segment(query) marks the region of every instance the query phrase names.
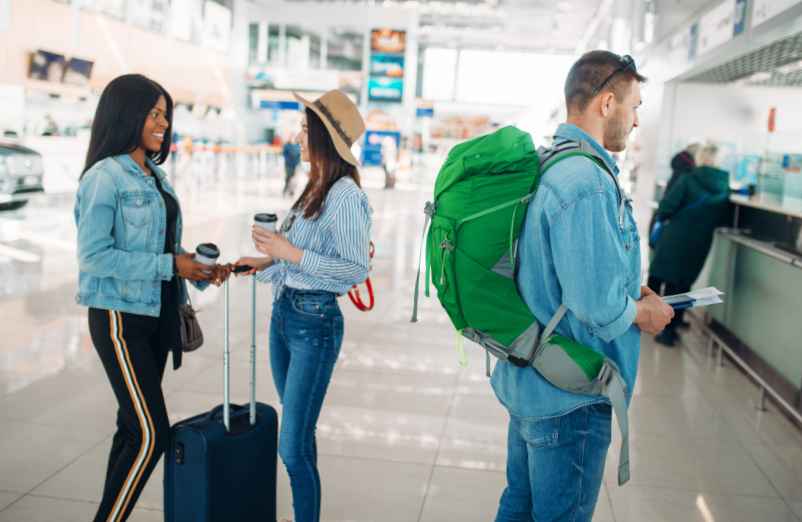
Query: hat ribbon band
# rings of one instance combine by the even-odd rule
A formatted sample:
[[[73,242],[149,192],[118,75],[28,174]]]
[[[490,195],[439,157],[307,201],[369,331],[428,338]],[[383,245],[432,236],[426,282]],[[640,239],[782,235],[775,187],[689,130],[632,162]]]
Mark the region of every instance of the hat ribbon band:
[[[350,140],[340,125],[339,121],[335,119],[326,107],[317,99],[313,104],[328,120],[334,128],[337,133],[342,140],[349,146],[352,144],[352,140]]]

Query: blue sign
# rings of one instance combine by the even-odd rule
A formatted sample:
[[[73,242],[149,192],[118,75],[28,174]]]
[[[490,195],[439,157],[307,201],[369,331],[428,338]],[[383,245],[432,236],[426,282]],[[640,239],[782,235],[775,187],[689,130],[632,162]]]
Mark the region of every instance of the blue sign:
[[[403,78],[371,77],[368,83],[368,97],[370,101],[383,101],[400,102],[403,97],[403,88],[404,82]]]
[[[688,50],[688,57],[689,61],[692,61],[696,58],[699,40],[699,22],[693,24],[690,28],[690,38]]]
[[[300,102],[292,101],[285,101],[263,100],[259,100],[259,109],[268,110],[287,110],[296,111],[300,110],[301,106]]]
[[[381,53],[375,53],[371,55],[370,64],[370,76],[380,76],[394,78],[402,78],[404,75],[404,55],[397,55]]]
[[[427,108],[417,108],[416,111],[416,117],[419,118],[433,118],[434,116],[434,109],[433,107],[429,107]]]
[[[734,22],[734,37],[740,34],[746,29],[746,22],[747,6],[748,0],[736,0]]]
[[[365,135],[364,144],[362,150],[362,166],[382,166],[382,154],[381,147],[383,140],[387,137],[392,138],[396,144],[396,150],[399,150],[400,146],[401,135],[399,131],[388,131],[368,130]]]

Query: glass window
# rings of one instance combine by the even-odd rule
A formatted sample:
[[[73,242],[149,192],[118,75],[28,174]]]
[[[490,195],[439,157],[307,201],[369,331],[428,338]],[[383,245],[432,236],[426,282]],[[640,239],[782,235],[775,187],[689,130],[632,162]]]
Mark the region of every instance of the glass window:
[[[461,50],[457,75],[456,100],[463,102],[515,105],[531,105],[543,100],[551,106],[556,96],[561,96],[566,75],[573,61],[573,57],[568,55],[549,55],[521,52],[511,52],[468,50]]]
[[[423,98],[431,100],[453,100],[455,96],[454,87],[458,53],[456,49],[436,48],[426,48],[423,53],[422,94]]]
[[[328,34],[327,41],[327,68],[330,69],[346,71],[361,71],[364,51],[364,34],[355,30],[340,28],[331,28]]]
[[[248,30],[248,54],[249,58],[248,63],[253,64],[257,62],[258,51],[259,37],[259,23],[250,23]]]
[[[280,26],[271,23],[268,28],[268,52],[267,54],[269,63],[278,64],[282,62],[280,40]]]

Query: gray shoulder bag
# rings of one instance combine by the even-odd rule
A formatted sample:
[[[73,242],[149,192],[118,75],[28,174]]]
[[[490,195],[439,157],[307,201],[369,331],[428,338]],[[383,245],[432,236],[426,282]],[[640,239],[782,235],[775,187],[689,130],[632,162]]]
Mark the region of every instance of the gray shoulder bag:
[[[189,352],[194,351],[202,345],[204,340],[202,331],[195,311],[192,306],[188,290],[187,293],[187,303],[179,306],[179,319],[180,327],[181,347],[183,352]]]

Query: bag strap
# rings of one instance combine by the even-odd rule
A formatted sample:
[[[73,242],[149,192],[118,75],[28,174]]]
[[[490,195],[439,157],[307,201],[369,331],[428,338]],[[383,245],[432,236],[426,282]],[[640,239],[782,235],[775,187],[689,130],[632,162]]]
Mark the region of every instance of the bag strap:
[[[618,370],[613,370],[607,383],[601,394],[610,401],[622,438],[619,454],[618,477],[618,485],[621,486],[628,482],[630,478],[629,447],[629,435],[628,412],[625,390],[626,386]],[[607,364],[602,368],[610,368]]]
[[[412,318],[410,322],[414,323],[418,322],[418,311],[420,295],[420,278],[424,248],[427,252],[426,261],[426,292],[427,298],[429,293],[430,265],[428,257],[428,247],[426,239],[426,233],[435,211],[435,204],[432,202],[427,202],[424,207],[425,219],[421,240],[421,245],[419,253],[419,260],[414,289],[413,306]]]
[[[559,323],[563,318],[567,312],[567,308],[563,303],[557,310],[548,323],[545,328],[542,334],[541,338],[541,342],[547,340],[552,334],[555,330]]]
[[[618,214],[619,226],[623,227],[625,212],[625,206],[628,199],[621,188],[617,176],[610,168],[604,159],[599,156],[592,147],[583,142],[563,142],[557,147],[551,150],[543,148],[539,153],[543,159],[543,163],[541,167],[541,175],[545,175],[546,172],[556,164],[565,159],[572,157],[586,157],[594,162],[610,176],[616,188],[619,203]]]

